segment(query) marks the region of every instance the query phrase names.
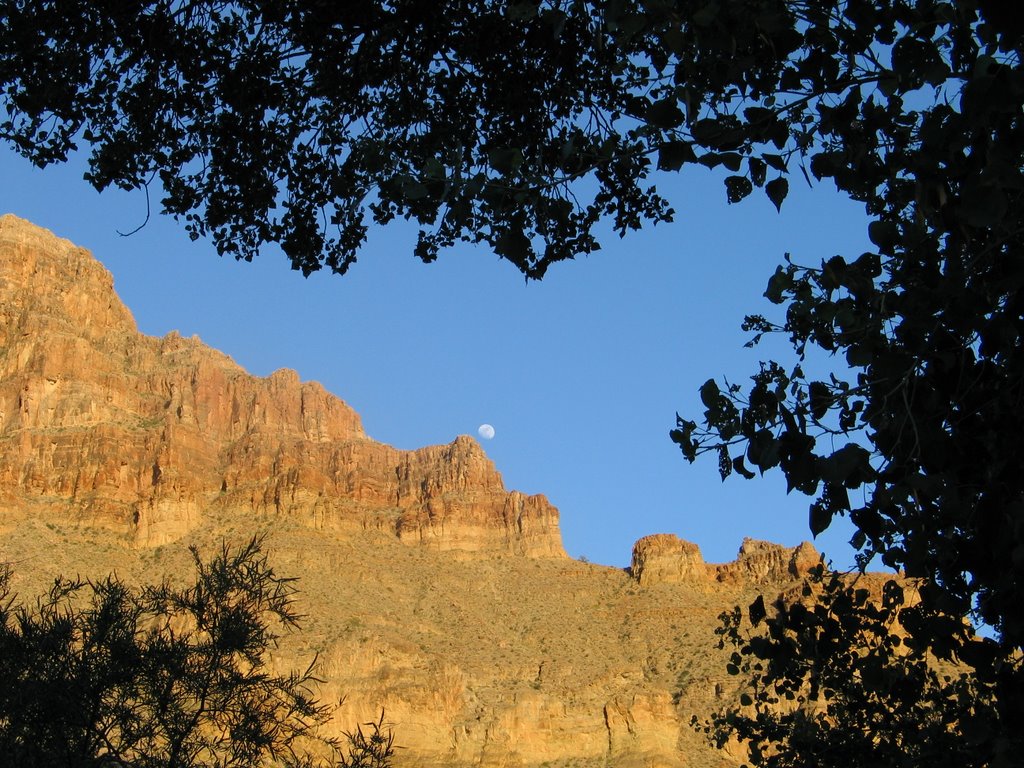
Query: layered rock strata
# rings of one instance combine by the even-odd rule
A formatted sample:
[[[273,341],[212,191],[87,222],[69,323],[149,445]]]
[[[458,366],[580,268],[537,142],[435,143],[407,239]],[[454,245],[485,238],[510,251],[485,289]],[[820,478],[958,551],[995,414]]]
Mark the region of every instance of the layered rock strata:
[[[446,445],[405,452],[367,439],[357,413],[318,384],[300,381],[297,373],[281,369],[265,379],[251,376],[225,355],[173,332],[162,338],[143,336],[114,292],[111,276],[87,251],[11,215],[0,217],[0,500],[18,508],[59,509],[61,516],[131,534],[140,546],[154,546],[181,538],[212,513],[234,514],[257,520],[286,516],[318,529],[342,530],[371,528],[389,531],[406,543],[470,553],[506,552],[536,557],[564,557],[556,509],[543,497],[506,491],[495,467],[474,439],[463,436]]]
[[[143,336],[113,291],[111,276],[87,252],[23,221],[0,216],[0,562],[13,562],[18,593],[29,598],[46,590],[58,573],[99,579],[113,571],[134,584],[178,578],[190,571],[189,545],[205,552],[261,533],[278,572],[298,578],[302,631],[283,637],[271,660],[278,670],[302,669],[317,657],[321,700],[338,703],[329,735],[339,735],[384,713],[400,744],[396,768],[606,768],[731,768],[742,756],[715,752],[689,723],[737,699],[737,678],[730,676],[713,632],[722,610],[750,602],[755,591],[788,591],[818,558],[810,544],[793,549],[747,539],[733,564],[706,564],[696,546],[666,534],[638,541],[630,571],[570,561],[562,551],[557,512],[544,498],[506,491],[494,466],[473,438],[459,437],[449,444],[404,452],[368,439],[354,410],[319,386],[284,370],[259,379],[193,338]]]

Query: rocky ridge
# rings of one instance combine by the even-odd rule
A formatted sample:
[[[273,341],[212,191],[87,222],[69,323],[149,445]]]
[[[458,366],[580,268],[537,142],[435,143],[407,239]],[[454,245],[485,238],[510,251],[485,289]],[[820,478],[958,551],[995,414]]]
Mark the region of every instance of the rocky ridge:
[[[158,340],[138,333],[133,318],[114,293],[110,274],[86,251],[8,214],[0,219],[0,485],[5,502],[22,508],[59,503],[78,521],[130,533],[139,545],[152,546],[177,540],[196,527],[211,510],[262,520],[282,516],[294,517],[313,528],[334,530],[374,528],[391,531],[403,542],[470,553],[512,552],[535,557],[563,557],[557,510],[543,497],[505,491],[498,472],[474,439],[462,435],[448,445],[403,452],[366,438],[358,414],[315,382],[302,383],[294,371],[280,370],[265,379],[250,376],[227,356],[173,332]]]
[[[760,592],[788,590],[819,558],[809,543],[793,549],[747,539],[733,564],[705,564],[697,546],[665,533],[637,541],[628,571],[572,561],[563,552],[556,509],[543,497],[508,491],[481,447],[471,438],[406,452],[369,440],[355,411],[319,386],[284,370],[259,379],[195,338],[143,336],[113,290],[111,275],[83,249],[10,215],[0,219],[0,560],[14,562],[21,594],[39,593],[56,573],[101,576],[113,570],[132,581],[151,581],[188,571],[187,544],[206,548],[264,532],[279,571],[300,577],[305,625],[276,651],[275,663],[287,669],[320,657],[324,699],[343,700],[334,717],[338,733],[385,712],[401,743],[399,766],[722,766],[736,764],[732,755],[713,752],[688,726],[690,717],[732,700],[736,681],[725,674],[713,633],[719,612]]]
[[[723,564],[706,564],[697,545],[670,534],[655,534],[641,539],[634,545],[630,573],[643,586],[659,583],[685,584],[701,588],[727,582],[757,585],[779,584],[802,578],[821,561],[821,556],[810,543],[804,542],[796,548],[787,548],[774,543],[745,538],[735,561]]]

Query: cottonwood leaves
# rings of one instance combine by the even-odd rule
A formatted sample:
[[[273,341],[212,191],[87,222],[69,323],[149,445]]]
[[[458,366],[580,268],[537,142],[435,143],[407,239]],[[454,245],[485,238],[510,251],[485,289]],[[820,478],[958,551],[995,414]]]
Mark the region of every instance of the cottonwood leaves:
[[[1024,388],[1024,84],[1021,25],[1001,11],[998,3],[850,2],[804,8],[805,40],[815,39],[819,49],[786,66],[778,82],[786,92],[814,82],[829,96],[804,95],[812,111],[793,103],[786,117],[801,149],[789,157],[811,177],[828,180],[866,207],[872,251],[858,255],[824,254],[803,264],[788,256],[768,282],[765,295],[783,316],[749,315],[744,324],[754,345],[766,334],[782,334],[795,354],[791,361],[763,363],[749,383],[716,389],[729,403],[706,408],[702,422],[679,417],[672,435],[689,461],[708,451],[725,475],[730,468],[782,469],[789,488],[810,495],[809,527],[817,535],[838,515],[849,515],[862,569],[874,559],[923,582],[920,607],[900,622],[921,653],[964,664],[985,684],[993,720],[986,726],[959,732],[968,744],[982,732],[988,756],[1019,754],[1020,742],[1008,726],[1024,713],[1020,657],[1024,636],[1024,483],[1016,457],[1024,454],[1024,420],[1019,404]],[[761,736],[796,740],[812,732],[792,719],[781,730],[765,721]],[[815,637],[798,633],[786,641],[794,658],[808,659],[818,652]],[[980,645],[962,631],[968,621],[989,626],[997,640]],[[822,764],[847,765],[839,749],[824,758],[809,737],[800,747]],[[851,654],[883,628],[869,624],[865,634],[840,637]],[[836,622],[857,617],[858,605],[836,602]],[[902,738],[915,728],[911,713],[893,736]],[[864,723],[865,734],[885,733],[883,726]],[[863,678],[873,696],[877,676]],[[957,689],[962,701],[978,693]],[[815,731],[814,738],[841,737]]]
[[[335,5],[308,2],[230,5],[208,2],[147,2],[132,4],[0,3],[0,135],[39,166],[62,161],[81,144],[91,153],[88,180],[97,188],[162,188],[160,208],[183,221],[192,238],[211,237],[219,253],[250,260],[266,243],[278,243],[296,269],[346,271],[357,257],[369,225],[409,219],[421,227],[415,253],[428,262],[457,240],[486,244],[530,277],[540,278],[551,264],[599,249],[594,227],[609,218],[618,234],[674,216],[650,180],[653,170],[675,171],[694,164],[727,169],[726,196],[735,203],[762,187],[777,207],[788,191],[781,179],[795,150],[791,105],[768,102],[790,57],[813,44],[796,31],[800,17],[781,0],[746,0],[685,10],[670,2],[497,2],[485,0],[389,3],[373,0]]]
[[[969,656],[992,658],[995,644],[976,636],[966,625],[924,611],[920,598],[921,583],[868,580],[828,573],[820,568],[813,570],[801,594],[767,602],[759,596],[745,611],[738,607],[721,615],[719,648],[731,651],[727,671],[745,681],[738,708],[725,709],[706,719],[694,716],[692,725],[707,734],[720,748],[738,740],[747,750],[748,763],[766,768],[796,768],[809,764],[838,767],[925,765],[951,768],[1013,765],[1017,756],[1006,736],[1014,727],[997,704],[998,685],[992,677],[976,676],[961,666],[937,663],[926,646],[914,639],[923,632],[907,630],[926,624],[930,635],[954,637]],[[973,666],[992,669],[988,663]]]

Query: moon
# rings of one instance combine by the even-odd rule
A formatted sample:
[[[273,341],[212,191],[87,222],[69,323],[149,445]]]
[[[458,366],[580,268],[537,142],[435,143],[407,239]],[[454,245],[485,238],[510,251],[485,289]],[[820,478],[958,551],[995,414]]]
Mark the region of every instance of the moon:
[[[495,435],[495,430],[493,426],[489,424],[485,423],[480,426],[477,431],[479,436],[484,439],[488,440],[492,439]]]

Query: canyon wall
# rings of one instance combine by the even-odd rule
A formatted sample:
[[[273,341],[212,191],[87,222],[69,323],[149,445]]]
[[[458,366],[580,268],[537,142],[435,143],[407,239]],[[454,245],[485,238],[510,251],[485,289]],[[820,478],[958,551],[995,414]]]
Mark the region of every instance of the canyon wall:
[[[181,538],[212,511],[246,515],[255,520],[290,515],[318,529],[374,528],[389,531],[408,544],[473,553],[509,552],[535,557],[563,557],[557,510],[542,497],[505,491],[500,475],[474,439],[461,436],[448,445],[403,452],[366,438],[357,413],[316,383],[300,381],[297,373],[281,369],[265,379],[251,376],[223,354],[173,332],[162,338],[143,336],[113,290],[111,276],[87,251],[8,214],[0,220],[0,489],[9,504],[43,513],[49,507],[87,523],[130,532],[140,546],[153,546]]]
[[[399,766],[615,766],[619,768],[734,766],[736,756],[714,751],[689,725],[690,720],[735,700],[737,681],[728,675],[714,632],[720,612],[758,592],[790,589],[819,559],[810,544],[793,549],[747,539],[733,564],[705,564],[697,546],[665,533],[637,541],[628,571],[578,562],[564,556],[557,511],[544,497],[505,490],[499,473],[476,440],[461,435],[449,443],[406,452],[368,439],[357,414],[340,399],[286,369],[259,379],[195,338],[144,336],[114,292],[111,276],[88,252],[13,216],[0,216],[0,561],[14,563],[18,592],[28,597],[46,588],[56,573],[100,577],[112,571],[139,584],[189,573],[189,545],[202,551],[262,534],[279,572],[300,578],[302,630],[284,638],[272,661],[280,669],[303,667],[316,658],[323,701],[338,702],[331,728],[336,735],[383,714],[396,731]]]

